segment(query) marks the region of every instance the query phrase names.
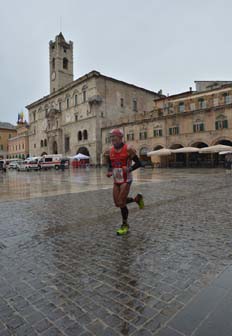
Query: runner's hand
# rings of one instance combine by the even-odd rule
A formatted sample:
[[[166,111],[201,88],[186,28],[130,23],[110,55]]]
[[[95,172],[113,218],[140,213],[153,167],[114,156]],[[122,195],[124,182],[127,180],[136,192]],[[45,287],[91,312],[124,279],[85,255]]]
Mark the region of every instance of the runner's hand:
[[[106,176],[109,177],[113,176],[112,175],[112,172],[107,172]]]

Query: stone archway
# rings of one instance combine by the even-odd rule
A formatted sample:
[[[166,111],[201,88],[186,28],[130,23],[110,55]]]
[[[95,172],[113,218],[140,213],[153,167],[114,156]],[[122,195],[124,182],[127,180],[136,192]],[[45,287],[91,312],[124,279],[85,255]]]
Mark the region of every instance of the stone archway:
[[[174,144],[170,146],[170,149],[178,149],[183,147],[183,145],[179,144]]]
[[[173,167],[185,167],[187,162],[186,154],[182,153],[176,153],[175,156],[175,160],[173,164]],[[172,144],[170,147],[170,149],[176,149],[183,148],[183,145],[179,144]]]
[[[156,146],[155,146],[153,150],[156,151],[154,150],[159,150],[165,147],[162,147],[164,146],[158,145]]]
[[[139,156],[141,161],[144,166],[151,164],[151,157],[148,157],[147,154],[149,151],[149,149],[145,146],[143,147],[139,150]]]
[[[90,157],[90,154],[88,148],[87,148],[83,146],[84,147],[79,147],[79,148],[76,153],[77,154],[82,153],[80,154],[86,155]]]
[[[218,141],[215,143],[215,145],[219,144],[228,146],[232,146],[232,141],[227,139],[222,139]]]
[[[191,143],[191,147],[195,147],[200,148],[208,147],[208,145],[206,143],[199,141],[197,142],[196,142],[192,144]]]

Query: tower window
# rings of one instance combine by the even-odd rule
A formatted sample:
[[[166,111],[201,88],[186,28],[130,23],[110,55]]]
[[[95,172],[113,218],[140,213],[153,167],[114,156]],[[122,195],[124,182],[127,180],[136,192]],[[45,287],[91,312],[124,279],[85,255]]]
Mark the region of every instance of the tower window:
[[[77,106],[78,102],[78,97],[79,96],[75,95],[75,106]]]
[[[82,139],[82,132],[80,130],[78,133],[78,140],[81,141]]]
[[[68,59],[67,58],[63,58],[63,69],[68,69]]]
[[[84,140],[87,140],[88,138],[88,134],[87,130],[84,130],[83,132],[83,136]]]
[[[68,97],[66,101],[67,105],[67,109],[69,109],[69,99]]]
[[[133,111],[135,111],[136,113],[137,109],[137,100],[135,99],[133,99]]]
[[[86,91],[84,89],[83,94],[83,102],[86,102]]]
[[[55,67],[55,58],[53,58],[52,61],[52,68],[54,71]]]

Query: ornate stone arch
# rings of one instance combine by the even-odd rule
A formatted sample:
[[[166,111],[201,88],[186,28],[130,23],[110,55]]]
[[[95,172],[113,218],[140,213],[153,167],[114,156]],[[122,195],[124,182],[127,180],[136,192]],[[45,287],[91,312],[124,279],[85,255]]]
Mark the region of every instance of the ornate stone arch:
[[[214,139],[211,143],[211,145],[223,144],[224,145],[232,146],[232,138],[230,137],[224,136],[220,136],[222,137],[218,137]]]
[[[178,143],[179,144],[175,143],[173,144],[172,144],[168,147],[171,149],[176,149],[184,147],[183,145]]]
[[[191,141],[188,146],[190,147],[194,147],[201,148],[208,147],[208,144],[204,141],[203,140],[198,138],[199,139],[193,140]]]

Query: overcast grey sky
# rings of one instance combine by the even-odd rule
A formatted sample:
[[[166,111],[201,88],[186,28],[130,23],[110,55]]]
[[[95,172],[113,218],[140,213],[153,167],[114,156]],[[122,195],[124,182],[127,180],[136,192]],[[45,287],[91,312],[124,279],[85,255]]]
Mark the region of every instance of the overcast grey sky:
[[[17,120],[17,114],[24,110],[26,105],[49,93],[49,77],[48,44],[60,31],[60,17],[62,17],[62,31],[66,40],[74,41],[74,80],[92,70],[97,70],[106,75],[155,91],[162,89],[165,94],[171,94],[187,90],[190,86],[194,86],[194,80],[232,80],[231,58],[232,54],[232,45],[231,41],[232,25],[231,15],[232,11],[232,0],[226,0],[114,0],[87,0],[42,0],[38,1],[24,0],[0,0],[0,73],[1,77],[0,86],[0,121],[10,122],[15,124]]]

